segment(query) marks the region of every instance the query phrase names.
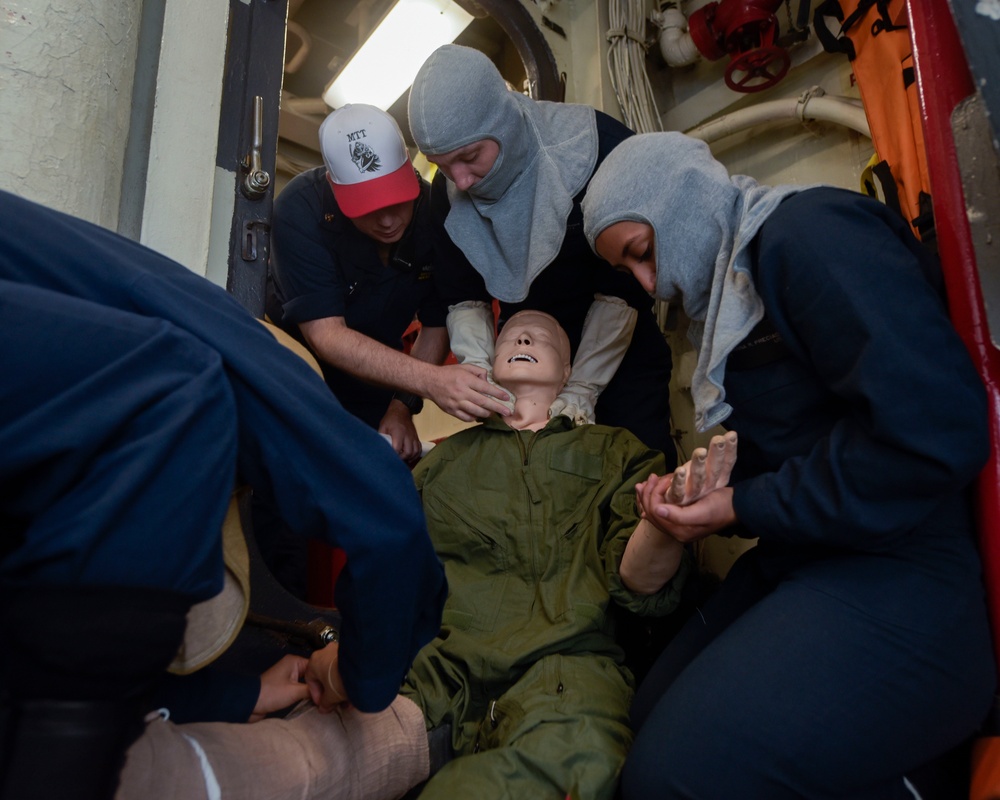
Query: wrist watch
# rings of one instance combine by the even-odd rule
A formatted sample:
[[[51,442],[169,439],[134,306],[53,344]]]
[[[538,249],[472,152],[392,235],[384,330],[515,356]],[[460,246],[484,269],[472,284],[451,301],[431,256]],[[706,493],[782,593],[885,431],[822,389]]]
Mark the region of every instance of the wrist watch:
[[[393,399],[397,400],[407,407],[412,416],[419,414],[423,407],[424,401],[422,397],[405,391],[398,391],[393,394]]]

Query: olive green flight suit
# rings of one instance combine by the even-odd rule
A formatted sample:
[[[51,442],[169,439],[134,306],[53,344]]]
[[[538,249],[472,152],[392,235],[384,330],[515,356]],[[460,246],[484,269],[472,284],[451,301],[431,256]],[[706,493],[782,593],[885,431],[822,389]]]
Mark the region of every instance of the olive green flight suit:
[[[445,567],[450,589],[439,637],[421,650],[401,692],[421,706],[429,729],[450,722],[458,756],[431,779],[421,797],[529,800],[533,798],[611,798],[632,736],[626,722],[634,685],[615,640],[610,608],[611,600],[642,615],[664,615],[676,608],[688,561],[661,591],[651,596],[634,595],[623,586],[617,572],[629,536],[638,522],[633,485],[653,473],[665,473],[663,455],[648,449],[624,429],[593,425],[574,427],[560,415],[539,432],[513,430],[497,418],[449,437],[420,462],[414,473],[435,548]]]

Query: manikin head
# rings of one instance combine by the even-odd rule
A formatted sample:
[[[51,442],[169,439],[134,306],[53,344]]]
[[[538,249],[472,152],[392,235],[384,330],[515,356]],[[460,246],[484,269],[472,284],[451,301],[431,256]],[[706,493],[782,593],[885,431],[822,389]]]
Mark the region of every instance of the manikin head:
[[[503,327],[496,341],[494,350],[493,377],[497,383],[513,392],[517,399],[515,415],[523,417],[530,416],[532,421],[546,422],[548,408],[567,382],[571,369],[571,351],[568,336],[554,317],[540,311],[522,311],[512,316]]]

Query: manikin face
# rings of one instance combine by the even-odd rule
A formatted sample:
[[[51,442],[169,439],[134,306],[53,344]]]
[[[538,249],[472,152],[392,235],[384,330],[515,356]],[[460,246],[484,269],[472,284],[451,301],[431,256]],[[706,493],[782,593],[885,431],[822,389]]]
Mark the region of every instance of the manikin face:
[[[484,139],[439,155],[427,156],[427,160],[437,165],[447,178],[453,182],[459,190],[466,191],[485,177],[493,167],[499,154],[499,144],[492,139]]]
[[[541,312],[525,311],[513,315],[504,326],[496,341],[493,369],[494,380],[500,385],[533,383],[561,389],[568,379],[570,372],[570,347],[568,337],[554,318]]]
[[[595,248],[598,254],[616,269],[630,272],[649,294],[655,294],[656,284],[655,236],[652,227],[645,223],[630,220],[616,223],[603,230],[595,239]]]
[[[412,200],[379,209],[358,217],[352,218],[351,221],[360,232],[380,243],[391,244],[399,241],[409,225],[413,216],[415,201]]]

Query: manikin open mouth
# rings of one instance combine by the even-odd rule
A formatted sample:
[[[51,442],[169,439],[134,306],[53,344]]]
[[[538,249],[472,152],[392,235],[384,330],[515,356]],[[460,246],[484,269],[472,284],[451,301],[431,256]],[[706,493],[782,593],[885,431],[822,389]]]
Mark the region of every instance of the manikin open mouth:
[[[518,353],[513,356],[509,359],[507,363],[513,363],[519,361],[524,361],[530,363],[538,363],[537,359],[530,355],[522,353]]]

